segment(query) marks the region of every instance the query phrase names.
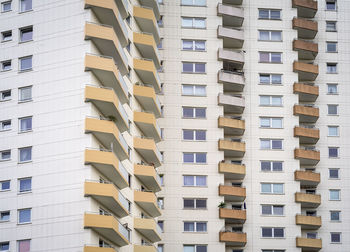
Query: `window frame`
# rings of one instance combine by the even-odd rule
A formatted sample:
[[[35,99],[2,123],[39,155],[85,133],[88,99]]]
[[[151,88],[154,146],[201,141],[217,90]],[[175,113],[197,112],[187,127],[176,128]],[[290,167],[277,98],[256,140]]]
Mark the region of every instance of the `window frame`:
[[[260,171],[263,172],[284,172],[284,163],[283,161],[269,160],[260,160]],[[263,170],[263,165],[261,164],[266,163],[269,162],[270,166],[270,170]],[[281,165],[282,169],[280,170],[274,170],[274,164],[277,163],[281,163]]]
[[[33,10],[33,1],[31,0],[29,0],[31,4],[31,8],[30,9],[22,10],[22,2],[27,0],[20,0],[19,3],[19,13],[23,13],[28,12]]]
[[[339,189],[329,189],[329,201],[341,201],[341,190]],[[332,192],[338,192],[338,197],[336,199],[332,199]]]
[[[203,142],[207,141],[207,136],[206,138],[207,134],[206,135],[207,131],[208,130],[197,129],[182,129],[182,140],[185,141],[198,141]],[[185,131],[192,131],[192,139],[185,139]],[[197,139],[197,132],[204,132],[204,138],[206,139]]]
[[[0,251],[5,251],[9,252],[10,250],[10,241],[3,241],[1,242],[0,243]],[[8,247],[8,249],[6,249],[2,250],[2,246],[7,246],[4,248]]]
[[[340,150],[339,152],[340,148],[338,147],[328,147],[328,158],[340,158]],[[332,150],[336,150],[338,152],[336,154],[338,155],[334,156],[330,155],[330,151]]]
[[[186,210],[204,210],[208,209],[207,200],[207,198],[183,198],[183,209]],[[193,206],[195,207],[186,207],[185,204],[185,200],[189,200],[193,201]],[[205,205],[207,206],[204,207],[198,207],[197,201],[199,201],[200,200],[205,201]]]
[[[327,94],[330,95],[337,95],[338,93],[338,83],[327,83]],[[331,91],[330,93],[330,87],[335,87],[335,92]]]
[[[196,252],[197,252],[199,246],[204,247],[206,248],[206,252],[208,252],[208,245],[206,244],[183,244],[183,252],[185,249],[185,247],[193,247],[193,251]]]
[[[21,242],[29,242],[29,246],[31,249],[31,239],[24,239],[22,240],[17,240],[17,244],[18,252],[20,252],[22,251],[19,251],[20,243]]]
[[[12,41],[13,35],[12,30],[7,30],[2,32],[1,33],[1,43],[4,43]],[[10,34],[9,37],[10,38],[6,38],[7,33],[8,34]]]
[[[327,69],[326,67],[326,73],[329,74],[338,74],[338,63],[328,62],[326,64]],[[335,69],[334,71],[330,69]]]
[[[259,95],[259,106],[268,107],[283,107],[283,96],[281,95]],[[273,104],[273,98],[280,98],[281,102],[280,104],[276,105]],[[262,98],[264,97],[268,97],[269,99],[269,104],[263,104],[262,102]]]
[[[0,211],[0,223],[6,222],[10,222],[11,220],[11,211],[9,210],[3,210],[5,211]],[[3,214],[8,214],[5,216],[8,216],[8,219],[1,219],[3,218]]]
[[[0,121],[0,132],[8,131],[12,130],[12,121],[13,120],[10,119],[6,120]],[[10,124],[9,128],[4,128],[4,123],[6,123],[9,122],[9,126]]]
[[[285,128],[283,126],[283,117],[270,117],[260,116],[259,119],[260,126],[258,126],[262,129],[281,129]],[[273,121],[275,120],[280,120],[281,124],[281,127],[273,127]],[[269,120],[269,126],[267,127],[263,125],[262,124],[262,120],[264,119]]]
[[[259,8],[258,11],[258,19],[265,20],[282,20],[282,10],[280,9],[273,9],[263,8]],[[271,15],[272,17],[271,12],[274,11],[279,11],[279,18],[272,18]],[[267,18],[263,17],[261,17],[260,12],[261,11],[268,11],[268,16]]]
[[[208,187],[208,184],[207,175],[183,175],[183,187]],[[189,176],[193,177],[193,181],[194,181],[193,185],[185,185],[185,177],[191,177]],[[205,177],[205,185],[197,185],[197,177]]]
[[[328,178],[332,180],[339,180],[340,178],[340,169],[338,168],[329,168],[328,171],[328,176],[329,174]],[[331,175],[331,171],[333,171],[336,170],[337,172],[337,177],[332,177]]]
[[[17,183],[18,181],[18,194],[20,194],[31,193],[32,191],[32,177],[25,177],[23,178],[18,178]],[[25,181],[23,180],[30,180],[30,189],[28,190],[21,190],[21,181]]]
[[[285,216],[285,212],[284,205],[267,204],[266,204],[262,204],[260,205],[261,207],[261,215],[264,216]],[[263,211],[263,206],[267,206],[271,207],[271,214],[264,214]],[[276,207],[282,207],[282,214],[275,214],[274,209]]]
[[[183,164],[207,164],[207,152],[183,152]],[[186,162],[185,159],[185,155],[188,154],[192,154],[193,156],[193,162]],[[205,154],[205,162],[199,162],[197,161],[198,159],[197,155],[199,154]]]
[[[341,222],[341,211],[339,210],[330,210],[330,221],[333,222]],[[339,216],[338,220],[332,220],[332,213],[334,213],[334,212],[338,213],[338,218]]]
[[[268,138],[260,138],[260,149],[258,150],[284,150],[284,146],[283,141],[285,139],[276,139],[272,138],[274,139]],[[279,149],[273,148],[273,142],[275,141],[281,141],[281,148]],[[263,140],[264,141],[269,141],[269,148],[264,148],[262,145]]]
[[[339,105],[337,104],[327,104],[327,115],[335,116],[339,115],[338,111]],[[335,108],[336,108],[336,112],[334,115],[333,113],[331,114],[330,115],[329,110],[331,106]]]
[[[19,43],[24,43],[28,42],[33,41],[33,38],[34,32],[32,24],[31,26],[28,26],[19,28]],[[26,40],[22,40],[22,35],[25,33],[22,33],[29,30],[30,28],[31,32],[31,39]]]
[[[33,55],[27,55],[29,56],[25,56],[18,58],[18,72],[23,73],[21,72],[26,72],[34,70],[33,69]],[[31,61],[31,66],[27,68],[22,68],[22,61],[27,59],[30,59]]]
[[[205,7],[207,6],[207,2],[208,1],[204,0],[205,1],[204,5],[199,4],[195,4],[196,0],[192,0],[192,4],[187,4],[182,2],[185,0],[181,0],[180,6],[192,6],[201,7]]]
[[[208,51],[206,49],[206,40],[190,39],[181,39],[181,49],[184,51],[193,51],[200,52],[204,52]],[[197,50],[196,43],[199,42],[204,42],[204,50]],[[186,49],[184,46],[184,42],[192,42],[192,49]]]
[[[331,244],[341,244],[342,242],[342,232],[330,232],[330,240]],[[332,238],[332,235],[339,235],[339,242],[335,241],[332,240],[333,236]]]
[[[285,227],[261,227],[261,238],[280,239],[285,239],[286,236],[285,231]],[[283,236],[281,237],[276,237],[275,234],[275,229],[282,229],[283,231]],[[271,229],[271,234],[272,234],[271,238],[270,236],[264,236],[263,234],[263,230],[266,229]]]
[[[283,55],[282,57],[283,53],[281,52],[272,52],[262,51],[257,52],[259,53],[259,58],[258,63],[262,63],[277,64],[283,64]],[[273,61],[272,60],[272,55],[274,54],[279,55],[280,57],[280,61],[277,62]],[[261,54],[268,54],[269,58],[269,60],[267,61],[262,61],[261,58]]]
[[[206,85],[196,84],[182,84],[181,87],[181,92],[182,96],[186,96],[201,97],[206,97],[207,95],[207,91],[206,87],[207,87]],[[187,94],[183,91],[185,90],[184,88],[185,86],[192,87],[192,94]],[[199,94],[196,93],[196,90],[200,88],[204,88],[204,93],[203,95]]]
[[[10,191],[11,189],[11,180],[4,180],[0,181],[0,192]],[[3,189],[3,185],[4,183],[8,183],[9,184],[8,189]]]
[[[258,33],[258,41],[269,42],[283,42],[282,31],[283,30],[260,30],[259,28]],[[275,32],[279,32],[280,34],[280,40],[273,40],[272,37],[272,33],[274,33]],[[267,39],[262,39],[261,36],[261,32],[268,32],[269,39],[265,40]]]
[[[0,71],[3,72],[11,71],[12,69],[12,60],[3,60],[5,61],[1,61],[1,69]],[[7,69],[5,69],[5,64],[7,68],[7,65],[9,65],[9,68]]]
[[[283,85],[282,82],[282,74],[278,74],[264,73],[259,73],[259,85]],[[280,76],[281,82],[279,83],[274,83],[273,80],[273,76]],[[261,79],[262,76],[269,76],[269,80],[268,84],[267,82],[262,82]]]
[[[0,162],[4,161],[8,161],[11,160],[12,156],[12,152],[11,149],[4,149],[6,150],[1,150],[0,153]],[[4,160],[2,157],[4,152],[5,153],[8,152],[9,152],[9,158],[5,158]]]
[[[24,147],[18,148],[18,162],[19,164],[24,163],[32,162],[33,160],[32,146],[26,146],[28,147]],[[29,149],[30,151],[30,160],[28,160],[22,161],[21,158],[21,151],[26,149]]]
[[[339,137],[340,133],[339,135],[339,126],[335,125],[330,125],[326,126],[328,127],[328,135],[326,136],[331,137]],[[336,134],[334,135],[330,134],[330,129],[336,129]]]
[[[208,222],[206,221],[183,221],[183,232],[186,233],[207,233],[208,231]],[[186,231],[185,228],[185,224],[188,223],[193,223],[194,227],[194,231]],[[197,231],[197,224],[205,224],[205,231]]]
[[[34,86],[31,85],[27,86],[19,87],[18,90],[19,94],[18,95],[18,100],[20,103],[29,102],[33,100],[33,87]],[[30,89],[30,98],[26,99],[24,99],[23,100],[22,95],[21,91],[26,89]]]
[[[284,183],[273,183],[265,182],[261,182],[260,185],[261,185],[260,188],[260,194],[277,195],[284,195],[285,193]],[[282,185],[282,190],[281,194],[280,192],[275,192],[274,190],[274,186],[276,185]],[[270,185],[270,192],[263,192],[263,185]]]
[[[206,62],[196,62],[182,61],[182,72],[180,73],[187,74],[206,74],[207,72]],[[184,64],[192,64],[192,71],[184,71]],[[202,65],[204,65],[204,72],[196,71],[196,66],[197,64]]]
[[[329,20],[330,21],[326,21],[326,32],[337,32],[337,21],[333,21]],[[333,24],[332,25],[334,24],[334,29],[329,29],[329,24]]]
[[[6,89],[8,90],[4,90],[0,91],[0,102],[3,102],[12,100],[12,90],[10,89]],[[8,93],[9,91],[10,95],[8,97],[4,98],[2,97],[4,97],[4,93]]]
[[[19,129],[18,133],[25,133],[33,131],[33,116],[28,116],[24,117],[18,118],[19,127],[17,128]],[[27,120],[30,119],[31,128],[26,130],[22,130],[22,120]]]
[[[21,208],[23,209],[19,209],[17,210],[18,214],[18,219],[17,224],[20,225],[27,224],[31,224],[32,222],[32,208]],[[20,221],[20,215],[21,211],[28,211],[29,209],[29,219],[30,219],[29,221],[21,222]]]
[[[338,53],[338,43],[333,41],[326,41],[326,52],[329,53]],[[334,50],[329,50],[330,48],[328,47],[332,45],[335,45],[335,50],[333,51]]]
[[[12,11],[12,0],[8,1],[1,2],[1,13],[6,13]],[[4,6],[7,4],[10,4],[10,9],[8,10],[4,10]]]
[[[325,10],[328,11],[337,11],[337,1],[335,0],[328,0],[324,1],[326,2],[325,6]],[[330,3],[334,3],[334,9],[330,9],[328,8],[328,4],[332,4]]]
[[[207,108],[205,107],[191,107],[183,106],[182,109],[182,119],[206,119],[207,112]],[[184,109],[192,109],[193,111],[193,117],[185,117],[184,114]],[[205,116],[203,117],[197,117],[197,109],[204,109]]]
[[[181,28],[184,29],[207,29],[207,19],[204,17],[193,17],[181,16]],[[204,21],[204,27],[199,27],[195,26],[195,21],[198,20]],[[183,24],[184,19],[188,19],[187,20],[191,19],[192,25],[190,26],[184,26],[184,22]]]

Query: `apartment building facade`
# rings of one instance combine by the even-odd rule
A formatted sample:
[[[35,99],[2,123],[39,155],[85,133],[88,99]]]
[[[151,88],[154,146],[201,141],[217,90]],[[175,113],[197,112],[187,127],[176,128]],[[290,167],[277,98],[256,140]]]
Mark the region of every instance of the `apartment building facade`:
[[[0,18],[1,43],[0,48],[0,216],[0,251],[77,251],[92,252],[133,251],[137,252],[168,251],[201,252],[224,251],[230,252],[251,251],[271,252],[292,251],[350,251],[349,183],[350,175],[347,165],[350,157],[349,80],[350,2],[343,0],[288,0],[284,1],[224,0],[2,0]]]

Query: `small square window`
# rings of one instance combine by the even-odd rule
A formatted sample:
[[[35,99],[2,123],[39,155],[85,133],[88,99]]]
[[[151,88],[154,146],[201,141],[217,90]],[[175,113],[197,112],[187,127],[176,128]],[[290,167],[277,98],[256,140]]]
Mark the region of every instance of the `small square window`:
[[[332,74],[336,74],[337,72],[337,63],[327,63],[327,73]]]
[[[331,158],[335,158],[339,157],[339,148],[337,147],[329,147],[328,150],[330,159]]]
[[[331,233],[331,242],[334,243],[341,243],[341,233]]]
[[[330,220],[333,221],[340,221],[340,211],[330,211]]]
[[[18,223],[21,224],[30,223],[31,221],[31,209],[21,209],[19,210],[18,211]]]
[[[31,101],[32,99],[32,86],[27,86],[29,87],[25,87],[19,88],[19,101],[22,102],[27,101]]]
[[[0,191],[6,191],[10,190],[10,180],[6,180],[8,181],[0,181]]]
[[[32,10],[32,0],[20,0],[20,11],[23,12],[29,11]]]
[[[20,193],[29,192],[32,190],[32,178],[20,178],[22,179],[18,179],[19,184],[19,188],[18,189]]]
[[[328,136],[339,136],[339,127],[337,126],[328,126]]]
[[[9,251],[10,247],[10,246],[9,242],[1,242],[0,245],[0,251]]]
[[[328,95],[329,94],[338,94],[338,84],[327,84]]]
[[[20,164],[22,162],[30,162],[32,159],[32,147],[26,147],[24,148],[20,148],[19,151],[19,160]]]
[[[20,71],[27,71],[32,69],[32,56],[25,56],[27,57],[23,57],[19,59],[19,63],[20,63],[19,65]]]
[[[4,212],[0,212],[0,222],[10,221],[10,211],[2,211]]]
[[[329,190],[330,196],[329,200],[330,199],[331,201],[335,200],[333,201],[339,201],[340,199],[340,190],[336,189],[331,189]]]
[[[10,5],[12,5],[12,1],[5,1],[7,2],[2,2],[1,5],[1,12],[7,12],[12,10],[12,6]]]
[[[1,121],[0,124],[0,131],[4,131],[12,129],[11,128],[11,120],[4,120],[6,121]]]
[[[12,69],[12,67],[11,60],[9,60],[1,62],[1,70],[4,71],[8,71]]]
[[[339,179],[339,169],[335,168],[330,168],[329,171],[329,178],[332,179]]]
[[[20,28],[20,42],[24,42],[31,41],[33,38],[33,28],[31,25],[30,27]]]
[[[12,32],[11,30],[9,31],[5,31],[1,33],[1,38],[3,43],[4,42],[11,41],[12,39]]]
[[[326,42],[326,47],[327,45],[326,49],[328,49],[325,51],[330,52],[337,52],[337,42]]]
[[[336,9],[336,0],[327,0],[326,3],[326,10],[331,11],[335,11]]]
[[[1,161],[6,161],[11,159],[11,150],[3,150],[5,151],[1,151],[0,154]]]
[[[338,115],[338,105],[327,105],[328,107],[328,115]]]
[[[24,132],[31,131],[32,129],[32,117],[26,117],[24,118],[19,118],[19,132]]]
[[[326,21],[326,31],[329,32],[335,32],[337,31],[336,24],[338,22],[334,21]]]
[[[7,101],[11,99],[11,90],[4,90],[6,91],[1,91],[0,94],[0,101]]]

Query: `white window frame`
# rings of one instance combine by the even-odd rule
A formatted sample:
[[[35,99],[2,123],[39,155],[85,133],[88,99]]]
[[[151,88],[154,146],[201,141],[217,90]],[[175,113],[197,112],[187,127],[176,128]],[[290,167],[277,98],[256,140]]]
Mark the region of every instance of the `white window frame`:
[[[206,50],[206,40],[199,40],[187,39],[183,39],[182,38],[181,43],[182,50],[187,51],[194,51],[205,52]],[[196,43],[199,42],[204,42],[204,50],[196,50]],[[184,48],[184,42],[192,42],[192,49],[188,49]]]
[[[326,67],[327,71],[325,72],[328,74],[337,74],[338,72],[338,63],[328,62],[326,64],[327,69]],[[331,70],[333,71],[329,71],[329,69],[333,69],[334,67],[335,71]]]
[[[337,53],[338,51],[338,43],[333,41],[327,41],[326,44],[326,52],[329,53]],[[333,51],[328,49],[330,48],[328,46],[330,45],[335,45],[335,50]]]
[[[6,120],[0,121],[0,132],[4,131],[8,131],[12,129],[12,120],[8,119],[10,120]],[[9,128],[6,128],[5,130],[4,125],[4,123],[6,123],[9,122],[10,124]]]
[[[339,189],[329,189],[329,201],[341,201],[341,190]],[[338,192],[338,196],[340,196],[336,199],[332,199],[331,196],[331,192]]]
[[[205,0],[205,3],[203,4],[196,4],[196,0],[191,0],[192,2],[192,4],[188,4],[183,2],[185,0],[181,0],[181,6],[206,6],[207,5],[207,1]]]
[[[207,244],[184,244],[183,247],[183,252],[186,246],[187,247],[193,247],[194,250],[192,251],[197,252],[197,250],[199,246],[204,247],[206,247],[208,252],[208,246]]]
[[[183,129],[182,132],[183,132],[182,136],[183,138],[181,138],[185,141],[202,141],[202,142],[207,140],[206,133],[207,131],[206,130],[196,129]],[[204,140],[200,139],[196,139],[197,132],[205,132],[205,138]],[[192,131],[192,134],[193,138],[191,139],[185,139],[185,137],[184,137],[185,131]]]
[[[17,240],[17,248],[20,248],[19,247],[19,243],[22,242],[29,241],[30,247],[31,249],[31,239],[25,239],[23,240]],[[18,250],[18,252],[20,252],[19,249]]]
[[[183,163],[186,164],[207,164],[207,153],[205,152],[183,152]],[[193,154],[193,156],[194,162],[185,162],[185,157],[184,159],[185,154]],[[199,154],[205,154],[205,156],[206,162],[197,162],[197,155]]]
[[[282,10],[280,9],[271,9],[261,8],[259,9],[258,10],[258,19],[267,20],[281,20],[282,18]],[[266,18],[260,16],[260,12],[261,10],[266,11],[270,12],[269,13],[268,17]],[[271,13],[273,11],[279,11],[280,17],[278,18],[272,18]]]
[[[200,209],[202,210],[207,209],[208,205],[207,207],[207,198],[183,198],[183,209]],[[184,201],[187,200],[193,200],[194,204],[194,207],[193,208],[189,207],[185,207],[185,203]],[[197,207],[197,200],[205,200],[206,204],[206,207]]]
[[[33,150],[32,146],[26,146],[28,147],[24,147],[18,148],[18,163],[25,163],[32,162],[33,158],[33,155],[32,148]],[[31,159],[29,160],[21,161],[21,157],[20,157],[22,149],[23,150],[25,149],[30,149]]]
[[[19,127],[19,131],[17,132],[22,133],[31,132],[33,129],[33,118],[32,116],[28,116],[26,117],[18,118]],[[27,119],[31,119],[31,128],[27,130],[22,130],[21,125],[22,120],[26,120]]]
[[[333,222],[341,222],[341,211],[339,210],[330,210],[330,221]],[[333,213],[331,212],[338,212],[339,213],[338,216],[339,214],[339,219],[337,220],[332,220],[331,214]]]
[[[195,116],[191,117],[185,117],[183,111],[182,112],[182,118],[187,119],[206,119],[207,111],[205,107],[188,107],[184,106],[183,108],[182,106],[182,110],[185,108],[189,109],[188,108],[194,109],[193,110],[193,115]],[[205,117],[197,117],[197,109],[204,109],[205,111]]]
[[[338,110],[339,106],[338,104],[327,104],[327,115],[329,115],[334,116],[339,115],[339,108]],[[329,114],[329,107],[332,106],[336,107],[336,114]]]
[[[182,62],[182,73],[200,74],[206,74],[207,66],[206,68],[206,63],[204,62],[186,62],[188,61],[184,62],[186,61]],[[197,72],[196,69],[196,64],[200,64],[204,65],[204,72]],[[192,71],[184,71],[184,63],[188,64],[192,64]]]
[[[267,129],[271,128],[272,129],[282,129],[283,127],[283,118],[281,117],[259,117],[260,121],[260,128]],[[273,127],[273,121],[275,120],[280,120],[281,123],[281,127]],[[262,120],[264,119],[269,119],[269,126],[263,126],[262,124]]]
[[[183,232],[188,233],[204,233],[208,232],[208,222],[206,221],[184,221],[183,224],[184,222],[184,227]],[[194,225],[194,231],[185,231],[185,223],[193,223]],[[206,230],[204,231],[197,231],[197,223],[205,223],[206,227]]]
[[[338,168],[329,168],[328,171],[329,169],[328,175],[329,179],[334,180],[339,180],[340,178],[340,169]],[[337,170],[338,172],[338,177],[334,178],[333,176],[332,178],[330,172],[333,170]]]
[[[10,210],[6,210],[4,211],[0,211],[0,223],[4,222],[8,222],[11,221],[11,211]],[[1,215],[5,213],[8,213],[9,219],[5,220],[3,220],[1,219]]]
[[[1,242],[0,243],[0,249],[1,247],[2,246],[7,245],[10,249],[10,241],[3,241]],[[9,252],[11,250],[0,250],[1,251],[5,251]]]
[[[6,31],[1,32],[1,42],[3,43],[7,42],[12,41],[12,35],[13,37],[12,30],[8,30]],[[7,38],[5,37],[7,33],[8,34],[9,34],[10,32],[10,34],[9,38]]]
[[[259,61],[257,62],[262,63],[266,63],[281,64],[283,63],[283,59],[282,54],[284,53],[280,52],[273,52],[259,51]],[[273,54],[280,55],[280,61],[276,62],[272,61],[272,56]],[[269,60],[267,61],[262,61],[261,58],[261,54],[268,54],[269,58]]]
[[[19,91],[18,96],[19,102],[23,103],[24,102],[28,102],[33,100],[33,86],[26,86],[22,87],[19,87],[18,89],[18,93]],[[23,100],[21,91],[25,90],[23,89],[30,89],[30,94],[31,92],[30,98],[26,99],[24,99]]]
[[[34,33],[33,26],[25,26],[27,27],[23,27],[19,28],[19,43],[24,43],[28,42],[33,41],[33,37]],[[22,36],[24,31],[28,30],[31,29],[32,34],[32,38],[27,40],[22,40]]]
[[[10,191],[11,189],[11,180],[2,180],[4,181],[0,181],[0,192]],[[8,182],[9,184],[9,189],[2,189],[3,184]]]
[[[5,60],[1,62],[1,72],[11,71],[12,69],[12,60]],[[5,69],[4,67],[5,63],[7,66],[8,62],[10,67],[9,69]]]
[[[17,224],[28,224],[32,223],[32,208],[22,208],[24,209],[19,209],[17,210],[18,218]],[[30,220],[26,222],[20,222],[20,213],[21,211],[25,211],[26,210],[30,210]]]
[[[333,21],[329,20],[330,21],[326,21],[326,32],[337,32],[337,21]],[[329,26],[327,25],[332,24],[332,28],[334,23],[334,29],[329,29]]]
[[[208,186],[208,182],[207,177],[206,175],[183,175],[183,186],[186,187],[206,187]],[[194,184],[192,185],[185,185],[184,181],[185,177],[190,177],[190,176],[194,178]],[[197,179],[195,179],[199,176],[200,177],[205,177],[205,183],[206,181],[205,185],[197,185]]]
[[[339,126],[332,126],[334,125],[330,126],[329,124],[328,129],[328,136],[331,137],[339,137]],[[335,135],[331,135],[330,133],[330,129],[336,129],[336,134]]]
[[[326,0],[325,10],[328,11],[337,11],[337,1],[335,0]],[[330,3],[334,3],[334,9],[328,9],[327,3],[329,2]]]
[[[12,11],[12,0],[11,1],[7,1],[1,2],[1,13],[4,13]],[[5,4],[9,4],[10,2],[10,9],[8,10],[4,10],[4,8]]]
[[[285,227],[261,227],[261,238],[266,238],[281,239],[285,239],[286,236],[285,231]],[[276,229],[283,229],[283,237],[275,237],[274,234],[274,230]],[[272,232],[272,236],[270,237],[264,237],[263,234],[263,229],[267,229],[270,228]]]
[[[260,188],[260,193],[263,194],[270,194],[281,195],[285,194],[285,192],[284,183],[269,183],[261,182],[260,185],[261,185]],[[267,185],[267,184],[270,185],[271,191],[269,192],[263,192],[263,190],[262,189],[264,184]],[[282,190],[281,194],[280,192],[275,192],[274,189],[274,185],[282,185]]]
[[[33,55],[27,55],[29,56],[20,57],[18,60],[18,65],[19,63],[18,69],[19,67],[19,72],[24,72],[33,70]],[[22,60],[26,60],[24,59],[31,59],[31,66],[28,68],[26,68],[22,69],[21,64],[22,64]]]
[[[18,178],[18,193],[21,194],[28,193],[32,192],[32,177],[26,177],[24,178]],[[20,187],[22,185],[20,184],[22,180],[27,180],[30,179],[31,183],[31,185],[30,190],[27,190],[21,191]]]
[[[282,42],[283,40],[282,35],[282,31],[280,30],[258,30],[258,36],[259,34],[258,40],[261,41],[279,42]],[[279,32],[280,34],[280,40],[273,40],[272,37],[272,33],[274,33],[275,31],[276,33]],[[268,32],[269,37],[270,38],[266,40],[261,38],[261,33],[264,32]]]
[[[277,95],[259,95],[259,106],[277,107],[282,107],[283,105],[283,96]],[[264,97],[268,97],[269,99],[269,104],[262,104],[261,102],[261,98]],[[280,104],[274,105],[272,101],[273,99],[274,98],[280,98],[281,102]]]
[[[185,96],[196,96],[203,97],[207,96],[206,87],[206,85],[190,84],[182,84],[182,95]],[[188,94],[184,93],[184,89],[186,85],[186,87],[191,87],[192,89],[192,94]],[[204,93],[202,96],[201,94],[197,94],[196,90],[200,88],[204,88]]]
[[[190,29],[206,29],[207,25],[206,18],[200,17],[188,17],[182,16],[181,19],[181,28]],[[190,20],[191,18],[192,24],[191,26],[184,26],[183,24],[183,20],[185,19]],[[195,25],[195,21],[198,20],[204,21],[204,27],[198,27]]]
[[[327,94],[330,95],[337,95],[338,93],[338,84],[336,83],[327,83]],[[335,87],[336,91],[337,92],[328,92],[330,91],[330,87]]]
[[[0,92],[0,102],[8,101],[12,99],[12,90],[10,89],[6,90],[4,90]],[[6,92],[10,92],[10,96],[7,98],[3,98],[4,93],[8,93]]]
[[[260,73],[259,76],[259,84],[262,85],[282,85],[282,74],[270,74]],[[273,76],[280,76],[281,78],[281,82],[279,83],[274,83],[273,80]],[[262,82],[261,81],[261,77],[264,76],[269,76],[269,81],[268,83]]]
[[[0,161],[7,161],[11,160],[12,154],[11,150],[9,149],[5,150],[0,151]],[[10,153],[10,157],[6,159],[2,159],[2,154],[5,152],[9,152]]]
[[[271,139],[261,138],[260,141],[260,150],[283,150],[284,146],[283,141],[283,139]],[[273,142],[275,141],[281,141],[281,149],[277,149],[273,148]],[[262,145],[262,141],[269,141],[269,148],[263,148]]]
[[[340,156],[340,148],[338,147],[328,147],[328,158],[339,158]],[[329,153],[330,149],[337,149],[337,156],[330,156]]]
[[[285,216],[285,212],[284,205],[280,205],[266,204],[261,204],[261,215],[263,216]],[[264,214],[262,208],[264,207],[262,206],[267,206],[271,207],[271,214]],[[279,214],[275,214],[274,211],[274,207],[282,207],[283,209],[283,213],[281,215]]]
[[[276,161],[264,160],[260,160],[260,171],[263,172],[283,172],[284,170],[284,162],[282,161]],[[273,168],[273,164],[275,163],[281,163],[282,165],[282,170],[280,171],[275,171]],[[263,170],[262,167],[262,163],[265,162],[267,163],[268,161],[270,164],[270,170]]]
[[[30,11],[34,10],[33,9],[33,2],[34,1],[30,0],[31,1],[31,5],[32,5],[31,9],[26,10],[22,10],[22,3],[21,5],[22,1],[26,1],[24,0],[20,0],[19,3],[20,4],[19,8],[19,12],[22,13]]]
[[[342,232],[330,232],[330,240],[331,244],[341,244],[342,242]],[[333,242],[332,239],[332,234],[339,234],[339,242]]]

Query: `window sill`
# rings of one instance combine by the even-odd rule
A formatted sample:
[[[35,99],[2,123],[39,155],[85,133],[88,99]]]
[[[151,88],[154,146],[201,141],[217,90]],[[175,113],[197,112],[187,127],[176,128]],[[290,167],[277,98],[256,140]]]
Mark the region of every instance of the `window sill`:
[[[5,43],[10,42],[13,40],[11,39],[9,40],[2,40],[1,43]]]
[[[281,83],[258,83],[258,85],[271,86],[283,86],[283,84]]]
[[[340,116],[337,114],[327,114],[327,116]]]
[[[259,61],[258,63],[272,64],[283,64],[283,62],[265,62]]]
[[[329,199],[329,201],[341,201],[341,199],[337,199],[335,200]]]
[[[326,30],[326,32],[337,32],[337,30]]]
[[[27,130],[25,131],[19,131],[18,134],[23,134],[31,132],[33,132],[33,130]]]
[[[10,10],[1,11],[1,13],[7,13],[12,11],[12,9]]]
[[[203,118],[189,117],[183,117],[180,119],[202,119],[206,120],[208,118]]]
[[[10,189],[6,189],[4,190],[0,190],[0,194],[2,192],[6,192],[10,191]]]
[[[194,188],[208,188],[208,186],[192,186],[185,185],[181,186],[184,187],[189,188],[187,187]]]
[[[266,127],[261,127],[260,125],[259,129],[283,129],[285,128],[280,128]]]
[[[259,39],[256,41],[261,42],[283,42],[283,40],[263,40]]]
[[[0,100],[0,102],[12,101],[11,100],[13,99],[9,98],[11,99],[4,99]]]
[[[329,135],[326,137],[339,137],[339,135],[333,136]]]
[[[284,149],[260,149],[258,150],[267,151],[284,151]]]
[[[18,192],[17,195],[23,195],[32,193],[32,191],[26,191],[22,192]]]
[[[180,27],[183,29],[191,29],[202,30],[206,30],[207,28],[206,27],[204,28],[188,27]]]
[[[183,139],[182,142],[207,142],[207,140],[189,140]]]
[[[282,21],[282,19],[277,19],[263,18],[258,18],[258,20],[267,20],[278,21]]]
[[[27,161],[18,162],[18,164],[22,164],[31,163],[33,161],[31,160]]]
[[[0,130],[0,132],[4,132],[12,130],[10,129],[3,129],[5,130]]]
[[[208,234],[208,232],[207,231],[201,232],[203,231],[183,231],[183,233],[189,233],[202,234]]]
[[[11,159],[12,158],[8,159],[0,159],[0,162],[10,161]]]
[[[187,97],[207,97],[207,95],[190,95],[182,94],[182,96]]]
[[[33,68],[28,69],[20,70],[19,69],[18,73],[24,73],[33,71]]]
[[[283,107],[283,105],[259,105],[259,107]]]
[[[202,73],[194,72],[180,72],[183,74],[199,74],[206,75],[207,73],[206,72]]]
[[[12,70],[12,67],[11,69],[3,70],[0,71],[2,72],[8,72]]]
[[[18,103],[23,103],[32,102],[33,100],[34,99],[29,99],[27,100],[19,100]]]
[[[17,223],[17,225],[28,225],[33,223],[31,222],[27,222],[23,223]]]
[[[261,237],[261,239],[287,239],[284,237]]]
[[[22,11],[17,12],[20,14],[29,13],[27,12],[31,12],[34,10],[32,9],[28,10]]]
[[[181,49],[181,51],[190,52],[207,52],[207,50],[191,50]]]
[[[285,193],[264,193],[262,192],[259,194],[264,195],[285,195]]]
[[[327,95],[339,95],[339,93],[327,93]]]
[[[208,208],[184,208],[181,210],[208,210]]]
[[[10,220],[0,220],[0,223],[3,223],[10,222]]]
[[[333,72],[335,73],[330,72],[326,72],[326,74],[338,74],[338,72]]]
[[[266,171],[260,170],[260,172],[267,173],[284,173],[284,171]]]
[[[184,161],[183,165],[206,165],[209,163],[185,163]]]
[[[192,5],[180,4],[181,7],[207,7],[207,5]]]
[[[33,40],[32,38],[31,40],[21,41],[19,41],[19,44],[24,44],[30,42],[34,41]]]
[[[273,214],[269,215],[265,214],[267,215],[264,214],[259,215],[262,217],[286,217],[286,215],[271,215]]]
[[[329,180],[340,180],[340,178],[329,178]]]
[[[330,159],[340,159],[340,157],[327,157]]]

